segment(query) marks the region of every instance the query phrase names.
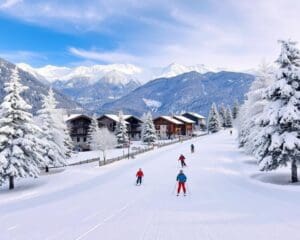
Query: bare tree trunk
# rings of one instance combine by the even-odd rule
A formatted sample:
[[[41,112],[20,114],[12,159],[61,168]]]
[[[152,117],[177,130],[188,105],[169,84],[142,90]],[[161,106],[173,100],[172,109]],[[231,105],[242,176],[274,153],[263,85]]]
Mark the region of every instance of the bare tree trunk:
[[[298,182],[297,170],[297,166],[296,161],[297,160],[293,159],[291,165],[291,180],[294,184],[294,182]]]
[[[9,176],[9,188],[10,190],[14,189],[14,176]]]

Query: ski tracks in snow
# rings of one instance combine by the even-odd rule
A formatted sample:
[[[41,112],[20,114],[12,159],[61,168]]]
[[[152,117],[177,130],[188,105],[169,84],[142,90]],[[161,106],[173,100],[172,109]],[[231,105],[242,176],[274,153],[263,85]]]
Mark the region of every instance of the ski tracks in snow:
[[[81,240],[83,239],[92,232],[96,230],[97,229],[101,228],[104,224],[113,219],[117,217],[127,210],[128,208],[134,204],[137,200],[135,200],[128,203],[110,215],[105,218],[100,222],[95,225],[88,230],[77,237],[73,240]]]

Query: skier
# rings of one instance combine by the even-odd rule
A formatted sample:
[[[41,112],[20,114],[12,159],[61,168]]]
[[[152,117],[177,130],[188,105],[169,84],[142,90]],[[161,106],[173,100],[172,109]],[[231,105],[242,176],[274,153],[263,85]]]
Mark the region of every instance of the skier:
[[[177,195],[178,197],[182,187],[184,195],[185,197],[186,195],[186,190],[185,185],[187,178],[185,174],[184,175],[183,170],[180,170],[179,174],[177,176],[176,180],[178,183]]]
[[[144,175],[144,174],[141,168],[139,168],[138,172],[136,174],[137,180],[136,181],[136,185],[141,185],[142,183],[142,179]]]
[[[194,144],[191,144],[191,153],[194,153]]]
[[[185,162],[185,158],[183,154],[181,154],[178,160],[181,162],[181,166],[182,168],[186,166],[187,166]]]
[[[231,131],[233,130],[230,130],[230,134],[231,136],[233,132]]]

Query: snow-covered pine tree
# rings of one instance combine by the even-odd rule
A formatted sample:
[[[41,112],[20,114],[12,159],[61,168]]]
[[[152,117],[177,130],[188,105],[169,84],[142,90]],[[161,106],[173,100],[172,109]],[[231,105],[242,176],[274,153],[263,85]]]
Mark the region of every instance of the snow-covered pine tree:
[[[248,126],[248,119],[247,117],[249,105],[249,101],[246,99],[244,103],[240,108],[239,113],[237,120],[238,136],[239,147],[244,147],[247,141],[248,141],[249,133],[250,130]]]
[[[232,115],[233,119],[236,119],[238,114],[239,108],[239,104],[238,100],[235,100],[234,103],[232,110]]]
[[[97,126],[93,132],[91,134],[91,141],[90,146],[92,150],[98,150],[102,151],[103,155],[103,160],[105,164],[106,158],[106,150],[114,148],[117,144],[117,140],[116,136],[105,127],[101,128],[100,128]],[[100,161],[99,164],[100,166]]]
[[[279,67],[274,84],[271,85],[267,90],[267,95],[266,97],[268,101],[265,106],[262,118],[262,123],[264,131],[263,139],[262,143],[265,149],[259,162],[262,170],[266,171],[276,169],[281,166],[287,166],[289,162],[291,166],[291,182],[298,182],[297,170],[297,166],[300,162],[300,73],[300,53],[295,42],[289,40],[287,41],[280,41],[281,45],[281,52],[276,62],[278,63]]]
[[[233,126],[233,119],[231,109],[229,106],[226,108],[225,115],[225,127],[230,128]]]
[[[46,168],[46,172],[50,171],[49,170],[49,166],[62,166],[66,165],[66,160],[69,154],[69,150],[66,144],[66,128],[61,111],[58,109],[56,109],[57,102],[55,98],[53,90],[50,88],[47,96],[43,96],[42,105],[42,109],[38,110],[38,115],[40,126],[42,130],[41,138],[45,140],[49,145],[45,148],[44,157],[47,162]]]
[[[156,131],[155,126],[153,122],[151,113],[149,111],[146,115],[145,119],[142,121],[144,121],[142,127],[142,141],[149,144],[152,143],[154,143],[157,139]]]
[[[265,98],[266,94],[266,89],[273,83],[274,79],[274,75],[271,67],[266,63],[262,63],[251,86],[247,95],[247,99],[245,103],[247,107],[247,112],[238,116],[239,120],[242,116],[244,122],[241,129],[239,127],[239,132],[244,130],[247,134],[243,134],[244,149],[248,154],[252,154],[259,158],[260,152],[264,152],[263,146],[264,146],[261,142],[261,138],[262,130],[260,124],[262,114],[267,101]]]
[[[221,127],[219,114],[217,110],[216,104],[214,103],[213,103],[210,110],[208,120],[208,132],[214,133],[219,131]]]
[[[118,115],[118,121],[116,125],[115,135],[116,135],[118,143],[120,144],[124,144],[128,143],[129,140],[128,135],[126,121],[125,122],[124,117],[122,111],[120,111]]]
[[[10,81],[4,84],[4,88],[6,95],[0,107],[1,116],[0,121],[0,183],[9,180],[9,190],[14,188],[14,178],[38,177],[39,173],[39,167],[45,166],[44,151],[43,149],[47,146],[45,142],[39,138],[41,131],[33,122],[31,113],[29,113],[31,106],[27,104],[20,94],[28,88],[21,84],[17,68],[15,68],[12,73]]]
[[[219,113],[218,111],[219,115],[220,127],[226,127],[226,109],[223,103],[222,103],[220,107],[219,108]]]
[[[99,127],[98,126],[98,122],[96,116],[97,115],[93,115],[92,120],[91,118],[91,123],[88,130],[87,137],[87,142],[89,145],[90,146],[91,146],[91,142],[92,144],[94,134]]]

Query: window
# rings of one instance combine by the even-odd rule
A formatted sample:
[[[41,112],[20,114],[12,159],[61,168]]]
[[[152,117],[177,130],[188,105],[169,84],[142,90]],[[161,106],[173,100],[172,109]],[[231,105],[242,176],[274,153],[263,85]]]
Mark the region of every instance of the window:
[[[80,142],[80,138],[78,136],[77,138],[77,142]]]
[[[77,130],[77,134],[84,134],[84,129],[82,128],[78,128]]]
[[[86,140],[86,136],[85,138],[84,136],[83,141],[86,142],[87,138]]]

